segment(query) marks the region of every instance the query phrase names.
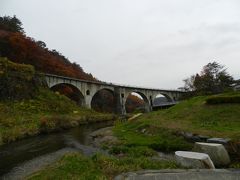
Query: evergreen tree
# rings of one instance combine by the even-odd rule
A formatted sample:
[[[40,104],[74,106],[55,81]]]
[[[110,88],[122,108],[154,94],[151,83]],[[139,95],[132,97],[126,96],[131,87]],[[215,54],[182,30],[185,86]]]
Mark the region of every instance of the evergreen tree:
[[[5,31],[17,32],[24,33],[24,31],[22,27],[22,23],[15,15],[12,17],[8,16],[0,17],[0,29],[7,30]]]

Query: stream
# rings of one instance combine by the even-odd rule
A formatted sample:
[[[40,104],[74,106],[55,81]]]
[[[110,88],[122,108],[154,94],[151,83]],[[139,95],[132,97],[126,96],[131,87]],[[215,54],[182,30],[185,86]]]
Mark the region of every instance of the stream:
[[[69,151],[73,151],[73,149],[77,149],[81,151],[84,155],[90,155],[98,150],[98,149],[90,147],[91,139],[89,136],[89,134],[98,129],[114,125],[112,121],[106,121],[104,122],[94,123],[80,126],[75,128],[57,133],[35,136],[37,137],[32,137],[25,139],[6,145],[0,146],[0,177],[14,170],[14,168],[23,166],[23,164],[31,161],[32,160],[42,156],[45,156],[44,162],[47,158],[51,158],[51,154],[60,154],[63,150]]]

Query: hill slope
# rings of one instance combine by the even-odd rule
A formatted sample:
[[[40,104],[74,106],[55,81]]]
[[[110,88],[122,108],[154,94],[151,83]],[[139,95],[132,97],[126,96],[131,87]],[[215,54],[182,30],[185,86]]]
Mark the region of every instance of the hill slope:
[[[75,63],[71,63],[69,60],[56,50],[49,50],[44,42],[40,41],[35,41],[32,37],[28,37],[24,34],[19,32],[12,32],[4,30],[0,28],[0,56],[5,57],[14,62],[19,63],[29,64],[34,66],[37,71],[54,74],[72,77],[86,80],[97,81],[92,75],[85,72],[81,67],[81,66]]]
[[[141,120],[151,121],[154,125],[164,127],[170,129],[181,131],[185,131],[200,134],[212,136],[227,137],[235,139],[240,137],[240,119],[239,121],[240,113],[240,104],[236,103],[232,104],[224,104],[210,105],[206,104],[206,99],[211,96],[199,96],[182,102],[168,109],[163,111],[159,111],[144,115]],[[226,96],[233,95],[240,95],[238,92],[230,94],[225,94]],[[221,94],[217,96],[222,96]]]

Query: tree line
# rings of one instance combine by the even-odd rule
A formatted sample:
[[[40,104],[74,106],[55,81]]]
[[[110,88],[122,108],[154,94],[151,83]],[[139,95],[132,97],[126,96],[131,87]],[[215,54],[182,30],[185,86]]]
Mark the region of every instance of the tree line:
[[[226,67],[225,66],[218,63],[218,62],[214,61],[214,62],[209,63],[203,67],[201,72],[191,76],[190,77],[183,80],[184,81],[184,85],[183,90],[187,91],[191,95],[203,95],[216,94],[231,90],[233,89],[233,85],[239,81],[235,80],[234,79],[227,71]]]

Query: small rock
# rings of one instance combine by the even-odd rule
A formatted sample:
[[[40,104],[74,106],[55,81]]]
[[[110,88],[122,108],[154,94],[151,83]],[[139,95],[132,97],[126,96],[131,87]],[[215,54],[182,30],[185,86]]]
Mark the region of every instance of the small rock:
[[[74,114],[78,114],[80,112],[76,111],[73,111]]]
[[[144,133],[146,132],[146,129],[142,129],[141,132]]]
[[[174,156],[174,154],[167,154],[162,152],[158,152],[157,155],[158,156],[153,156],[152,158],[153,160],[157,160],[162,161],[163,160],[172,161],[173,162],[174,161],[175,163],[176,160]]]
[[[209,137],[207,136],[200,135],[191,133],[189,132],[185,132],[181,131],[177,134],[181,136],[182,136],[187,140],[193,142],[206,142]]]
[[[114,134],[112,132],[112,127],[108,127],[106,128],[102,128],[91,133],[90,136],[94,138],[97,137],[101,137],[110,135]]]
[[[191,139],[193,136],[193,134],[191,133],[186,132],[182,135],[187,139]]]
[[[200,142],[201,140],[199,136],[197,135],[193,135],[195,136],[192,136],[190,140],[193,142]]]
[[[178,131],[177,130],[176,135],[184,136],[185,132],[183,131]]]
[[[175,153],[176,161],[181,165],[184,167],[189,168],[206,169],[215,169],[215,167],[212,161],[208,155],[204,153],[191,152],[185,151],[176,151]]]
[[[190,132],[185,132],[184,134],[183,132],[183,137],[187,140],[193,142],[197,142],[201,141],[200,137],[196,134],[188,133]]]
[[[209,140],[209,137],[207,136],[201,135],[197,136],[201,139],[199,140],[206,142],[208,138]]]
[[[113,144],[117,142],[118,140],[116,137],[112,136],[104,136],[104,137],[100,139],[100,143],[102,143]]]
[[[227,139],[221,138],[210,138],[206,140],[208,141],[206,142],[211,143],[216,143],[226,145],[232,140],[228,138]]]
[[[197,152],[200,152],[208,154],[213,162],[216,166],[224,166],[229,164],[230,163],[230,159],[228,153],[225,148],[222,144],[210,143],[201,143],[197,142],[194,147],[193,150]]]
[[[70,122],[72,127],[74,127],[78,126],[79,122],[78,124],[78,121],[72,121]]]
[[[118,155],[116,156],[121,158],[125,156],[125,154],[123,153],[119,153],[121,154],[116,154]]]

